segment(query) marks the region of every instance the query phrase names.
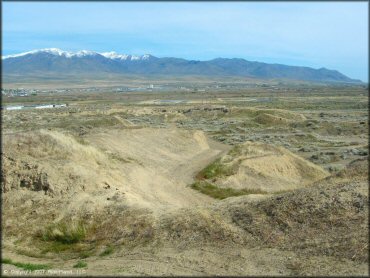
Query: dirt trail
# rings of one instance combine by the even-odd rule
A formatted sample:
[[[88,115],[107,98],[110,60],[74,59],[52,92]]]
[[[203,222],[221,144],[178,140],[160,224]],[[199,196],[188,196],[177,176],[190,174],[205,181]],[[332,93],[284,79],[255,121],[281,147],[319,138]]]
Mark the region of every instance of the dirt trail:
[[[219,143],[207,139],[203,132],[186,131],[174,129],[146,129],[113,130],[91,135],[86,138],[92,146],[105,150],[130,162],[124,163],[121,174],[122,186],[129,202],[149,208],[156,212],[176,208],[200,205],[214,201],[213,199],[187,187],[193,180],[195,173],[226,152],[230,148]]]

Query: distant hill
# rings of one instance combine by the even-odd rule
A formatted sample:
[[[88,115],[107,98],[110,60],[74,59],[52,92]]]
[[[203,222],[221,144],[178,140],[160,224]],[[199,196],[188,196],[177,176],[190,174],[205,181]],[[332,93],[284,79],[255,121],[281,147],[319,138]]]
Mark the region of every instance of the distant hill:
[[[159,58],[148,54],[140,56],[129,55],[112,52],[99,53],[85,50],[77,52],[69,52],[54,48],[49,49],[43,49],[12,55],[2,57],[3,75],[34,75],[51,75],[76,74],[91,75],[107,73],[116,74],[163,75],[188,75],[211,76],[237,76],[262,79],[285,79],[320,82],[337,82],[358,83],[362,81],[350,78],[335,70],[330,70],[325,68],[315,69],[307,67],[283,65],[249,61],[238,58],[229,59],[223,58],[219,58],[207,61],[202,61],[188,60],[177,58]]]

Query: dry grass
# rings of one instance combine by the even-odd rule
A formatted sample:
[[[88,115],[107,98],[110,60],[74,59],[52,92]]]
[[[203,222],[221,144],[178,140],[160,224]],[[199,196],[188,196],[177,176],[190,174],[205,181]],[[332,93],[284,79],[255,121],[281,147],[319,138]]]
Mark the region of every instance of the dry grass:
[[[150,241],[155,237],[154,219],[151,213],[147,210],[122,208],[122,207],[110,208],[109,214],[102,212],[96,214],[89,224],[89,232],[86,239],[91,242],[95,242],[99,244],[108,246],[106,249],[109,253],[111,249],[110,246],[114,243],[120,245],[134,246],[140,244]]]
[[[162,239],[165,244],[169,240],[177,245],[186,246],[194,245],[199,246],[200,243],[204,244],[209,243],[225,244],[242,243],[243,241],[239,230],[226,219],[216,212],[201,208],[196,208],[192,209],[184,209],[176,211],[175,213],[164,216],[161,220],[160,227],[160,234],[157,236]]]
[[[59,242],[65,244],[71,244],[79,242],[83,240],[86,236],[87,231],[85,225],[81,222],[69,222],[63,221],[52,225],[46,228],[46,229],[42,234],[42,239],[46,241],[54,241]]]
[[[346,183],[329,186],[320,184],[307,188],[301,189],[272,197],[256,203],[240,202],[229,207],[233,222],[264,245],[292,250],[303,254],[331,256],[364,262],[368,261],[368,232],[367,223],[368,207],[367,196],[361,192],[366,192],[366,183],[356,184]]]

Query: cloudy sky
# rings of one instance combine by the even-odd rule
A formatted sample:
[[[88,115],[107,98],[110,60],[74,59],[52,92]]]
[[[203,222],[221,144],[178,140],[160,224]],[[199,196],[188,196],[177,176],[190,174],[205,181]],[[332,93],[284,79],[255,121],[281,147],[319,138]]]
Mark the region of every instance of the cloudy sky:
[[[231,58],[235,57],[262,62],[309,66],[316,68],[324,67],[338,70],[350,77],[368,81],[368,2],[280,2],[276,3],[268,2],[257,3],[253,2],[156,2],[152,3],[144,2],[50,2],[46,3],[36,2],[3,2],[3,17],[2,32],[3,38],[2,55],[13,54],[41,48],[60,48],[67,51],[90,50],[101,52],[106,51],[139,55],[148,53],[160,57],[178,57],[197,60],[207,60],[219,57]]]

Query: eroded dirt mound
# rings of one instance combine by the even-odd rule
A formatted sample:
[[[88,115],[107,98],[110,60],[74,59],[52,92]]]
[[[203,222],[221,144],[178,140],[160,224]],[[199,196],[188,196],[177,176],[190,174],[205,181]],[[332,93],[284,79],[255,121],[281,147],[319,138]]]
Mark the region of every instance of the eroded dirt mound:
[[[308,188],[298,189],[294,191],[254,202],[244,196],[225,200],[221,205],[221,211],[227,210],[234,224],[243,229],[261,244],[286,250],[293,250],[300,254],[311,255],[330,256],[363,262],[368,262],[368,196],[366,183],[344,183],[329,187],[319,184]]]
[[[289,190],[309,185],[330,175],[320,167],[294,154],[282,147],[276,147],[262,143],[252,142],[247,142],[235,147],[226,155],[221,158],[218,167],[221,169],[226,169],[225,173],[220,175],[211,176],[211,181],[216,185],[223,187],[228,187],[238,189],[256,189],[267,192],[275,192]]]
[[[286,117],[277,116],[272,114],[266,113],[260,113],[259,115],[254,118],[254,121],[261,124],[268,125],[277,125],[282,124],[284,125],[293,122],[293,120],[285,118]]]
[[[16,189],[39,191],[43,190],[47,194],[53,196],[69,193],[75,191],[95,190],[101,180],[99,178],[109,164],[109,160],[107,156],[96,148],[86,145],[81,139],[80,142],[73,137],[59,132],[42,130],[42,131],[24,134],[9,134],[3,136],[3,158],[2,177],[4,182],[2,188],[4,192]]]
[[[229,114],[226,115],[229,117],[246,117],[260,124],[266,125],[287,124],[295,122],[301,122],[306,120],[305,116],[299,113],[291,111],[280,109],[271,109],[249,108],[235,108],[237,107],[231,109]]]

